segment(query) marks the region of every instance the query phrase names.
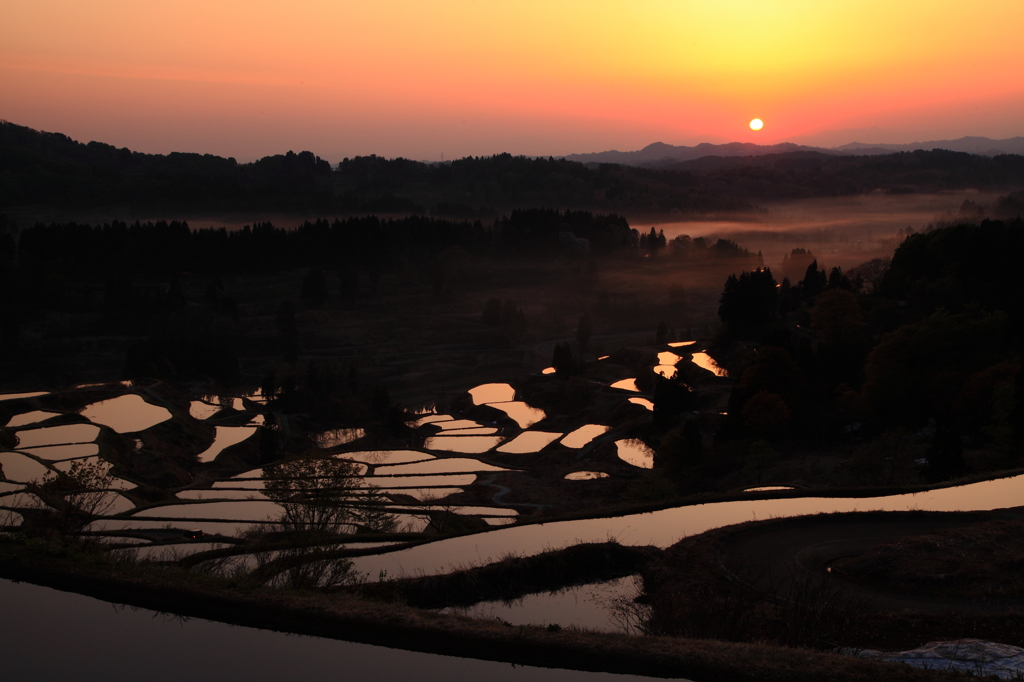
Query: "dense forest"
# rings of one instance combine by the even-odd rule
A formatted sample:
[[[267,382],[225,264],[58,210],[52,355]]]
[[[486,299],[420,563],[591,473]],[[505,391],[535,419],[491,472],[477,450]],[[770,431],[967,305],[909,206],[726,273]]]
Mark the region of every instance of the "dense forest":
[[[309,152],[270,156],[251,163],[238,163],[235,159],[188,153],[144,154],[96,142],[82,144],[58,133],[46,133],[4,122],[0,124],[0,209],[40,206],[68,209],[127,208],[133,211],[203,211],[237,209],[354,214],[416,214],[489,221],[516,209],[544,206],[649,215],[757,212],[757,204],[786,199],[851,195],[879,190],[891,193],[929,192],[968,188],[1007,191],[1024,186],[1024,156],[1006,155],[991,158],[939,150],[906,152],[880,156],[837,156],[808,152],[730,158],[712,157],[653,169],[501,154],[436,164],[371,156],[344,159],[335,166]]]
[[[713,471],[768,452],[783,442],[817,445],[851,439],[874,442],[859,464],[875,469],[882,483],[910,465],[912,457],[923,455],[928,464],[924,474],[935,481],[965,474],[964,446],[985,446],[1008,465],[1018,461],[1024,434],[1024,372],[1020,372],[1024,335],[1024,301],[1016,265],[1024,251],[1024,221],[953,225],[910,236],[891,258],[865,264],[846,273],[834,267],[828,273],[812,260],[800,282],[780,281],[765,267],[728,278],[718,308],[724,329],[718,340],[720,352],[749,353],[729,400],[727,428],[720,432],[715,451],[702,462],[687,450],[681,427],[664,439],[660,455],[673,469],[692,471],[694,466]],[[909,435],[931,434],[930,449],[914,454]],[[793,259],[812,256],[798,249]]]

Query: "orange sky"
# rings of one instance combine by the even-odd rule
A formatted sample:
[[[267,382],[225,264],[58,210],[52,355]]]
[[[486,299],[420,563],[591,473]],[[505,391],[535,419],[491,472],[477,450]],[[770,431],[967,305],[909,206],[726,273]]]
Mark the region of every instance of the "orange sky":
[[[638,148],[656,140],[681,145],[707,141],[903,142],[977,135],[1000,137],[1024,135],[1024,53],[1018,34],[1024,23],[1024,3],[1019,0],[875,0],[831,2],[804,0],[506,0],[244,1],[0,0],[0,117],[22,125],[149,152],[200,151],[245,159],[307,148],[335,162],[344,156],[373,153],[421,159],[497,153],[550,154]],[[766,122],[758,134],[746,126],[756,116]]]

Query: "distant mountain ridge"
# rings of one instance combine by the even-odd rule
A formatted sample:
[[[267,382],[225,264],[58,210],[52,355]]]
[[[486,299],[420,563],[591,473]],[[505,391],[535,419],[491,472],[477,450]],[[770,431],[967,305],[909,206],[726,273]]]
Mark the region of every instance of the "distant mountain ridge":
[[[732,157],[758,156],[794,152],[815,152],[832,155],[853,156],[881,155],[904,151],[943,149],[986,156],[994,156],[1002,154],[1024,154],[1024,136],[998,140],[982,137],[964,137],[956,140],[929,141],[898,145],[890,144],[873,144],[854,142],[834,148],[829,148],[801,145],[787,142],[770,145],[737,142],[722,144],[701,143],[695,146],[676,146],[657,141],[637,151],[624,152],[615,150],[602,152],[566,155],[564,159],[585,163],[611,163],[635,166],[657,166],[694,160],[709,156]]]

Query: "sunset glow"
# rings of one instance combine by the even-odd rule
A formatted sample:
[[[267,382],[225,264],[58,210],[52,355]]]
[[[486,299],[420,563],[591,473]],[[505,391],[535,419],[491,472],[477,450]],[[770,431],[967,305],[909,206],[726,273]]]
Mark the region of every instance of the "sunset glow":
[[[762,120],[756,118],[750,121],[749,126],[751,130],[758,131],[762,129],[764,125]]]
[[[1007,137],[1024,133],[1019,122],[1024,86],[1019,43],[1008,32],[1024,23],[1024,4],[1010,0],[988,0],[965,7],[948,0],[913,0],[895,5],[874,0],[838,4],[788,0],[768,4],[744,0],[721,3],[657,0],[632,2],[496,2],[387,0],[375,3],[299,0],[288,5],[264,0],[160,3],[138,3],[121,0],[41,0],[31,3],[6,2],[0,29],[0,119],[151,152],[199,151],[250,158],[289,149],[310,149],[328,157],[373,153],[429,159],[501,152],[544,154],[637,148],[657,140],[675,144],[741,139],[769,143],[841,129],[878,129],[893,142],[971,135]],[[773,125],[756,135],[742,123],[753,108]]]

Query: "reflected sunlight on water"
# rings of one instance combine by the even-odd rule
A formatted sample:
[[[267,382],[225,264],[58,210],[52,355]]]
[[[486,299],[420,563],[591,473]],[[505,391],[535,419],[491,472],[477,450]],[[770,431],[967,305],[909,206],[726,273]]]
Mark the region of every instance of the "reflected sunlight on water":
[[[610,477],[608,476],[610,475],[604,472],[590,471],[579,471],[575,472],[571,472],[565,476],[565,480],[579,481],[594,480]]]
[[[522,454],[538,452],[555,440],[564,435],[560,432],[556,433],[537,431],[524,432],[512,440],[504,444],[497,448],[497,452]]]
[[[561,444],[566,447],[576,449],[582,448],[589,443],[595,438],[609,431],[611,427],[607,426],[592,424],[588,424],[578,428],[567,435],[562,439]]]
[[[640,439],[625,439],[616,441],[617,453],[618,457],[629,464],[637,467],[649,469],[653,468],[654,464],[654,451]]]
[[[694,364],[708,371],[713,372],[716,376],[723,377],[728,377],[728,372],[717,364],[714,359],[707,354],[702,352],[696,352],[698,353],[693,353],[692,360]]]
[[[125,433],[141,431],[171,418],[170,412],[165,408],[148,403],[141,396],[134,394],[125,394],[112,399],[90,404],[81,410],[82,416],[97,424],[102,424],[111,428],[118,433]]]
[[[90,443],[96,439],[100,430],[98,426],[91,424],[72,424],[66,425],[29,429],[15,432],[19,440],[19,448],[30,448],[44,446],[83,443]]]
[[[468,391],[471,396],[475,405],[479,405],[497,402],[507,402],[515,400],[515,391],[508,383],[490,383],[477,386]]]
[[[235,427],[216,426],[215,439],[209,448],[201,453],[197,456],[200,462],[209,462],[214,460],[224,449],[242,442],[247,439],[255,433],[258,427],[245,426]]]
[[[545,412],[540,409],[531,407],[527,403],[520,401],[510,402],[488,403],[488,406],[503,411],[518,424],[521,429],[525,429],[543,420],[546,416]]]

